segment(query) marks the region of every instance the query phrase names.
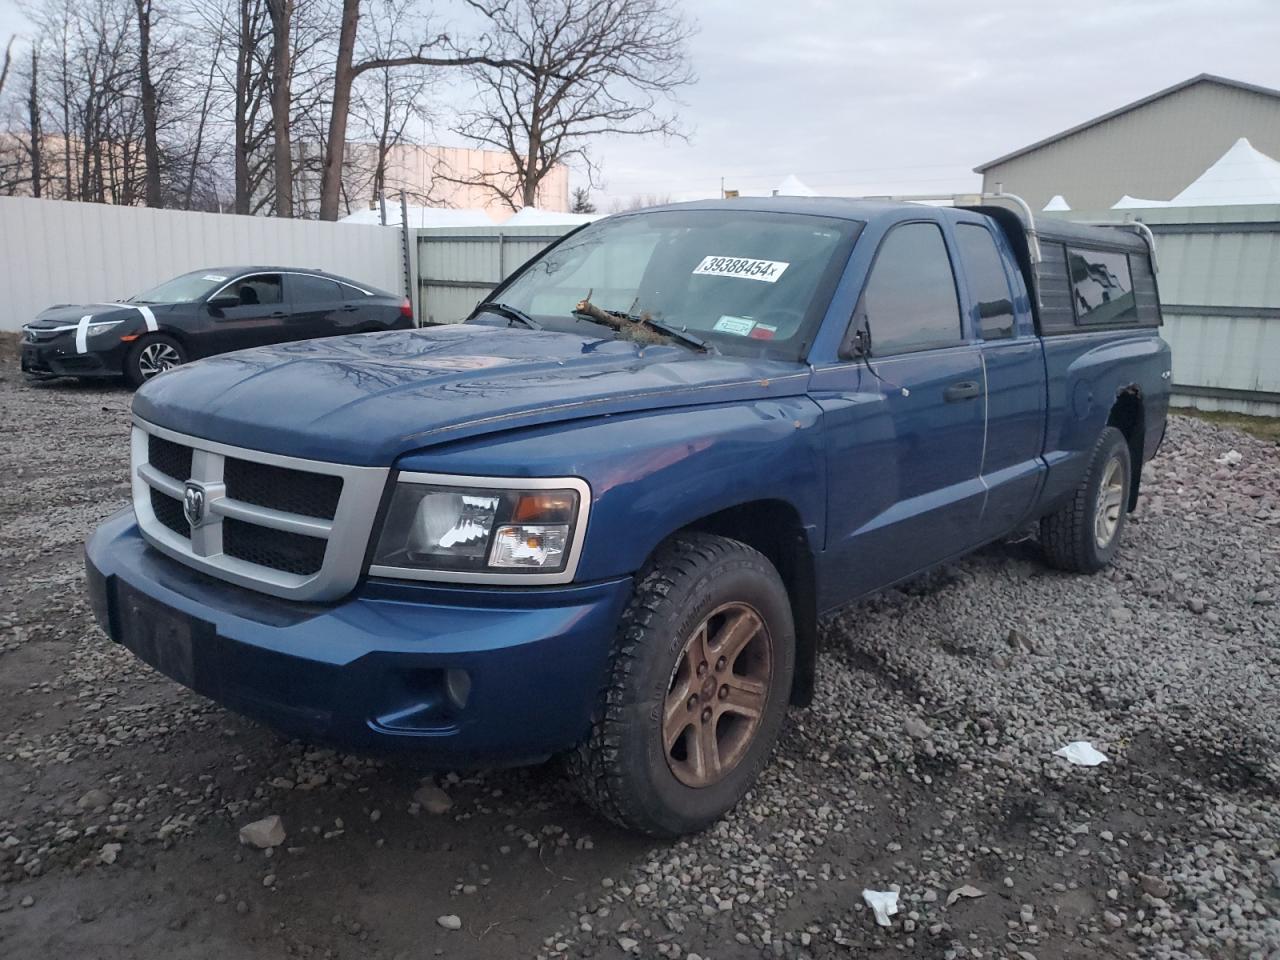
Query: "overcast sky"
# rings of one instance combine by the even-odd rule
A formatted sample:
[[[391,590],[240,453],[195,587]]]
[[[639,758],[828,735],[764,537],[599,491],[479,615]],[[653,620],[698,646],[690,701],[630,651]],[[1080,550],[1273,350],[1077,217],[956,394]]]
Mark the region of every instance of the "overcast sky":
[[[667,193],[676,199],[718,193],[722,175],[728,188],[765,193],[791,172],[821,193],[858,194],[961,191],[979,185],[973,166],[1199,73],[1210,72],[1270,87],[1280,87],[1280,0],[967,0],[685,0],[685,8],[700,28],[690,50],[698,82],[682,94],[680,113],[692,133],[689,143],[618,138],[597,143],[593,151],[602,168],[604,198]],[[23,27],[14,0],[0,0],[0,40]]]

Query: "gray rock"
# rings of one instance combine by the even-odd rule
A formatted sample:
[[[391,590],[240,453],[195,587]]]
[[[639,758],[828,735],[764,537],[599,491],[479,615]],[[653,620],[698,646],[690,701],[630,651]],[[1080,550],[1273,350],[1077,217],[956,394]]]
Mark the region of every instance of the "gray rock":
[[[242,845],[251,846],[261,849],[267,849],[277,847],[284,843],[287,835],[280,816],[274,814],[241,827],[239,834],[239,840]]]
[[[461,929],[462,925],[461,919],[456,915],[442,915],[437,918],[437,924],[441,927],[447,930],[451,930],[455,931]]]
[[[424,784],[415,791],[412,800],[429,813],[439,815],[447,812],[453,805],[453,801],[445,791],[433,784]]]

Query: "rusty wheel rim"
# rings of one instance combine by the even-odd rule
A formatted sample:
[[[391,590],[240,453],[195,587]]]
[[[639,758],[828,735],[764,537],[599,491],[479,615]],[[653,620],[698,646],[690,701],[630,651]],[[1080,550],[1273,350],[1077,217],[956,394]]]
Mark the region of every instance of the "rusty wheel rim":
[[[754,739],[762,721],[771,683],[773,665],[771,638],[760,614],[746,603],[732,602],[716,608],[687,638],[673,670],[664,704],[662,731],[665,754],[670,771],[686,786],[700,789],[717,783],[740,763]]]

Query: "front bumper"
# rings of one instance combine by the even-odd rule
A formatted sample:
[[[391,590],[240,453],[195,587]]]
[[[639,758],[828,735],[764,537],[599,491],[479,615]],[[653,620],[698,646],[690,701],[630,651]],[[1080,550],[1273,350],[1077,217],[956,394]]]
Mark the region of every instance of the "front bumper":
[[[51,340],[33,343],[24,339],[21,343],[20,361],[22,372],[38,377],[72,376],[79,377],[116,377],[122,374],[124,357],[129,345],[116,340],[104,349],[92,349],[85,353],[77,353],[74,333],[66,333]]]
[[[279,600],[205,576],[155,551],[143,541],[129,509],[109,518],[86,543],[88,587],[95,616],[111,638],[175,680],[228,707],[296,736],[364,750],[408,749],[439,765],[464,767],[531,763],[573,745],[586,735],[605,673],[618,618],[631,592],[630,578],[582,586],[462,589],[368,580],[343,602],[321,605]]]

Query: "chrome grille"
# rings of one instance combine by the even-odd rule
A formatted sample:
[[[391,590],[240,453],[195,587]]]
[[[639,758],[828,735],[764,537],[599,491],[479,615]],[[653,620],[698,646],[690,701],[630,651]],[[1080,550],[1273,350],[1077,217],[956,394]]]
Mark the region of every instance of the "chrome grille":
[[[375,514],[389,471],[276,455],[187,436],[135,419],[133,438],[134,510],[144,537],[159,550],[205,573],[274,595],[304,600],[332,599],[347,593],[359,578]]]

